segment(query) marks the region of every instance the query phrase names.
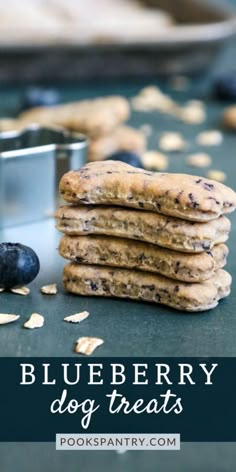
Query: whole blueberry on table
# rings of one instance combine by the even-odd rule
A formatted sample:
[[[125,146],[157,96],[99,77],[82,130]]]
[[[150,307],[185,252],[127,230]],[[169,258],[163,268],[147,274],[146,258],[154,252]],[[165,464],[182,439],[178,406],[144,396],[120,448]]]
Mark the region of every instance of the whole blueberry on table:
[[[236,100],[236,72],[232,73],[230,73],[222,76],[217,79],[216,80],[214,86],[214,92],[216,97],[220,99],[227,100]]]
[[[4,243],[6,242],[0,244],[0,288],[11,288],[25,285],[31,282],[37,275],[40,269],[40,265],[38,257],[34,251],[30,247],[23,245],[19,243]]]
[[[37,87],[35,86],[36,87],[31,87],[27,88],[23,96],[21,107],[21,110],[24,110],[36,107],[45,106],[51,106],[56,105],[59,103],[60,99],[59,93],[56,89],[50,88]]]
[[[107,157],[106,160],[110,160],[119,161],[126,163],[135,167],[138,167],[143,168],[143,166],[140,158],[139,155],[133,152],[127,151],[119,151],[117,152],[112,154]]]

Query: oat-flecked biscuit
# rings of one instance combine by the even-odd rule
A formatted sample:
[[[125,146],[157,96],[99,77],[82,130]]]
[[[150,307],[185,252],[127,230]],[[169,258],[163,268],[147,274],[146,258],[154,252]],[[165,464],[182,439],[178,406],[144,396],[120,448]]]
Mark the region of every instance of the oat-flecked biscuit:
[[[146,144],[146,138],[142,132],[134,128],[127,126],[120,126],[111,133],[90,141],[89,145],[88,160],[91,161],[99,161],[104,159],[108,156],[120,150],[125,151],[130,151],[140,153],[144,151]]]
[[[92,295],[110,297],[128,298],[136,300],[140,300],[164,304],[179,310],[186,311],[204,311],[215,307],[220,299],[230,295],[231,277],[229,273],[222,269],[216,272],[212,278],[202,283],[192,284],[174,281],[163,276],[139,271],[98,266],[90,266],[71,263],[64,267],[64,273],[63,280],[65,289],[70,292],[80,295],[90,296]]]
[[[229,218],[222,216],[210,222],[202,223],[186,221],[176,218],[147,211],[134,210],[126,208],[97,206],[95,207],[87,205],[73,206],[69,205],[59,208],[56,213],[57,223],[57,228],[62,232],[69,235],[84,235],[93,234],[114,236],[149,242],[160,246],[179,251],[184,252],[196,253],[211,249],[216,244],[226,242],[228,238],[231,226]]]
[[[107,160],[105,161],[89,163],[77,171],[70,171],[63,176],[60,182],[60,192],[63,198],[71,203],[113,205],[117,205],[152,211],[189,220],[202,222],[214,219],[222,214],[231,212],[235,209],[236,201],[236,193],[231,189],[220,183],[203,178],[184,174],[154,173],[133,167],[125,163]]]
[[[149,272],[158,273],[171,278],[188,282],[201,282],[212,277],[217,270],[225,266],[228,253],[228,248],[223,244],[217,245],[210,251],[197,254],[188,254],[161,248],[152,244],[120,238],[115,238],[107,236],[65,236],[60,240],[59,251],[61,256],[74,262],[92,265],[100,265],[140,270]]]
[[[92,137],[102,136],[103,135],[111,132],[117,126],[129,117],[129,103],[124,97],[118,96],[110,96],[108,97],[103,97],[91,100],[83,100],[53,107],[42,107],[34,108],[21,114],[19,117],[21,121],[26,124],[33,123],[38,123],[42,125],[55,125],[64,127],[68,129],[82,132]]]

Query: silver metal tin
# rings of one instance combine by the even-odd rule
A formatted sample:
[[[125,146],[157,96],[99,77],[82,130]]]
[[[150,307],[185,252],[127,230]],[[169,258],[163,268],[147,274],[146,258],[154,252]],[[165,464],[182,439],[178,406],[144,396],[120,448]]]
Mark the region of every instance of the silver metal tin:
[[[71,169],[79,168],[86,162],[87,148],[87,139],[82,135],[73,133],[57,128],[43,128],[37,125],[33,125],[20,132],[8,132],[0,133],[0,228],[36,221],[53,215],[55,210],[57,189],[58,182],[63,173]]]

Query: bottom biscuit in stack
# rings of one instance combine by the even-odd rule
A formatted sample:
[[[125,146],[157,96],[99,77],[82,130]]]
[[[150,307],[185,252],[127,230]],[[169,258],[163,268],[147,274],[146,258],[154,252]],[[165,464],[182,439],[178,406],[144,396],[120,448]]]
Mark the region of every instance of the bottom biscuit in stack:
[[[75,294],[89,296],[94,295],[98,296],[127,298],[165,304],[173,308],[184,311],[196,312],[208,310],[215,307],[220,299],[228,296],[230,292],[231,278],[230,274],[222,269],[218,270],[212,278],[204,282],[192,284],[172,280],[162,276],[141,271],[100,266],[90,266],[71,263],[65,266],[63,280],[66,290]]]

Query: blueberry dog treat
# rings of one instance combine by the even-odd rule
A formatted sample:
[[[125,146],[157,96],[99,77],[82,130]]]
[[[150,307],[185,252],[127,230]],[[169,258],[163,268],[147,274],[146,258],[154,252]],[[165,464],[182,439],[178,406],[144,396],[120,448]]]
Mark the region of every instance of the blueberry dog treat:
[[[120,96],[111,96],[109,97],[104,97],[91,100],[84,100],[77,102],[70,103],[53,107],[42,107],[34,108],[21,114],[19,119],[26,124],[33,123],[38,123],[42,125],[53,125],[62,126],[68,129],[82,132],[92,137],[102,136],[111,132],[121,123],[129,117],[129,104],[127,100]]]
[[[145,148],[146,144],[146,140],[142,132],[131,127],[125,126],[120,126],[111,133],[92,140],[89,145],[89,149],[88,160],[93,161],[103,160],[110,155],[120,150],[125,151],[130,151],[138,153],[138,154],[143,152]]]
[[[190,284],[182,282],[178,282],[159,275],[133,270],[104,267],[102,266],[92,266],[69,263],[64,269],[63,283],[66,290],[75,294],[89,296],[97,296],[127,298],[164,304],[179,310],[184,311],[196,312],[208,310],[215,307],[220,299],[228,296],[230,292],[231,281],[231,277],[229,273],[222,269],[216,272],[212,278],[204,282],[200,283]]]
[[[69,235],[87,235],[91,234],[106,235],[143,241],[155,244],[178,251],[184,252],[197,253],[209,250],[216,244],[225,242],[228,238],[231,225],[229,219],[223,216],[209,222],[201,223],[186,221],[176,218],[147,211],[142,211],[125,208],[99,206],[95,207],[87,205],[74,206],[68,205],[58,209],[56,214],[57,222],[57,228],[62,232]]]
[[[225,266],[228,253],[227,247],[223,244],[217,245],[210,251],[197,254],[188,254],[161,248],[151,244],[120,238],[114,238],[107,236],[65,236],[60,240],[59,251],[61,256],[74,262],[91,265],[100,265],[140,270],[148,272],[158,273],[171,278],[187,282],[201,282],[212,277],[217,270]]]
[[[70,171],[63,176],[60,183],[60,193],[66,201],[79,204],[116,205],[144,210],[148,210],[189,220],[202,222],[214,219],[224,213],[230,213],[235,209],[236,201],[236,193],[221,183],[209,180],[205,178],[182,174],[154,173],[132,167],[125,163],[110,161],[102,161],[89,163],[77,171]]]

